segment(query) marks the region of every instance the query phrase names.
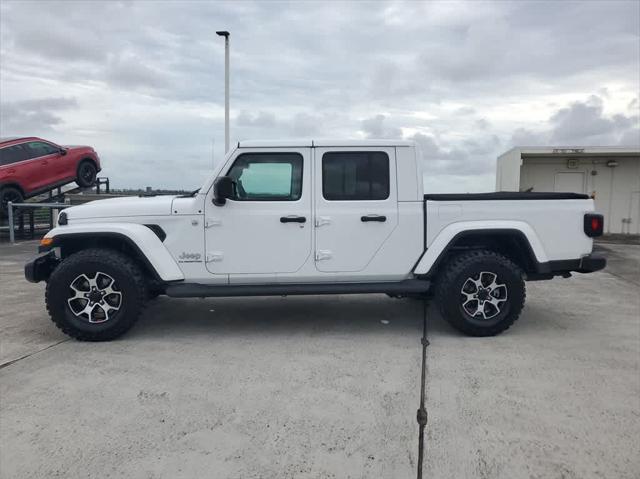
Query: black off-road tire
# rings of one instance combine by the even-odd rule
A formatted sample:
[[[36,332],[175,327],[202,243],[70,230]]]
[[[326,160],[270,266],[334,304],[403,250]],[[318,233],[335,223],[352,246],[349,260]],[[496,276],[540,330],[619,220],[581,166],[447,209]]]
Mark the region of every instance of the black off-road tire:
[[[87,341],[105,341],[114,339],[128,331],[139,317],[144,307],[147,296],[146,280],[141,270],[133,259],[115,250],[96,248],[92,248],[75,253],[64,259],[51,274],[46,286],[46,306],[52,320],[64,333],[78,340]],[[76,316],[67,301],[72,292],[71,285],[79,275],[84,274],[90,277],[97,272],[102,272],[112,277],[118,289],[122,293],[120,308],[111,319],[98,323],[92,323]]]
[[[488,336],[494,336],[508,329],[518,318],[524,305],[526,295],[523,270],[508,258],[498,253],[488,250],[476,250],[461,254],[453,258],[440,274],[436,288],[436,297],[442,316],[456,329],[468,335],[481,337]],[[473,316],[463,308],[463,304],[467,298],[461,291],[468,278],[476,278],[483,272],[489,272],[497,275],[497,281],[507,287],[506,301],[500,304],[500,312],[490,319]]]
[[[83,188],[87,188],[95,185],[97,177],[97,168],[94,162],[90,160],[83,160],[79,165],[77,171],[77,175],[76,182],[79,186]]]
[[[0,214],[4,217],[8,217],[8,202],[10,201],[14,203],[21,203],[25,200],[21,190],[13,186],[6,186],[0,188]]]
[[[156,299],[163,293],[160,291],[159,290],[147,289],[147,301],[151,301]]]

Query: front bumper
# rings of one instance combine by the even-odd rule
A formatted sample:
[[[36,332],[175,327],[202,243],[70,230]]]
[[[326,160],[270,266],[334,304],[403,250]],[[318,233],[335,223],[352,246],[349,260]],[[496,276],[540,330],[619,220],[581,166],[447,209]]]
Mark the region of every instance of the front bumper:
[[[26,264],[24,268],[27,281],[35,283],[48,279],[51,273],[55,268],[59,262],[59,260],[55,255],[55,251],[47,251],[39,254],[31,261]]]

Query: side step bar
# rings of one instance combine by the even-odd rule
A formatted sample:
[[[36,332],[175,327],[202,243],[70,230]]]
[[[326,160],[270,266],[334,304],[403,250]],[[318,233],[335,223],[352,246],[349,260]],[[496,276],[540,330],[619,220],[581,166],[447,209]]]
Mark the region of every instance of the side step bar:
[[[426,293],[430,287],[430,281],[413,279],[396,282],[360,283],[326,283],[304,284],[262,284],[240,285],[211,285],[195,283],[181,283],[167,285],[166,292],[167,296],[184,298],[193,297],[221,297],[254,296],[306,295],[384,293],[397,295]]]

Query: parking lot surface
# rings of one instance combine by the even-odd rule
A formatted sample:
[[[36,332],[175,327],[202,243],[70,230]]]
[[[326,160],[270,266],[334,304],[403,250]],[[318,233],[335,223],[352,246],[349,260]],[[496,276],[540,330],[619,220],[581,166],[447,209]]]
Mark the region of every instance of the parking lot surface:
[[[418,432],[415,416],[419,397],[421,305],[418,301],[390,299],[383,295],[185,300],[160,298],[152,302],[135,328],[122,339],[106,343],[83,343],[68,339],[49,321],[44,305],[44,284],[27,284],[22,274],[23,263],[35,252],[35,242],[0,246],[0,384],[0,476],[4,478],[179,478],[183,477],[284,478],[415,478]],[[431,345],[428,350],[427,405],[429,416],[424,474],[430,478],[638,478],[640,462],[640,246],[606,244],[610,267],[601,273],[527,284],[528,301],[521,317],[509,331],[496,338],[467,338],[452,330],[431,307],[429,319]]]

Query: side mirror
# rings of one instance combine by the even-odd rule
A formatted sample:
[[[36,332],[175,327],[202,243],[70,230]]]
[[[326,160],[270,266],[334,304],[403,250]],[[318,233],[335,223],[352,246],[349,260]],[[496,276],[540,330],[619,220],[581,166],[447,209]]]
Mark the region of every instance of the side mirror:
[[[59,154],[63,156],[67,154],[67,150],[64,148],[60,148],[59,150]]]
[[[221,206],[225,204],[227,199],[233,197],[233,180],[227,176],[223,176],[216,179],[214,183],[214,194],[213,203],[217,206]]]

